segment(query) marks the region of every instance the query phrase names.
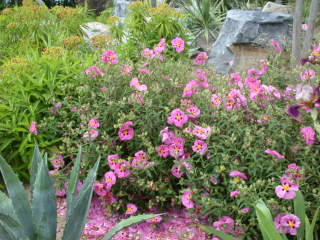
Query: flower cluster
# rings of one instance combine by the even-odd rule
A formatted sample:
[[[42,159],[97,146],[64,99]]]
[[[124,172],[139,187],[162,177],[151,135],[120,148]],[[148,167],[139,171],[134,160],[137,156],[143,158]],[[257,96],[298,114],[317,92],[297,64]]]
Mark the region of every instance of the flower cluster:
[[[242,239],[241,237],[244,233],[244,227],[240,226],[237,225],[235,221],[231,217],[227,216],[223,216],[225,217],[221,217],[217,222],[216,220],[213,224],[213,228],[219,231],[223,232],[227,234],[231,234],[234,237],[238,239]],[[220,240],[220,238],[216,237],[215,237],[211,240]]]
[[[100,125],[99,121],[93,118],[94,119],[90,119],[88,123],[88,127],[89,129],[83,134],[83,138],[87,140],[88,141],[90,141],[98,137],[99,136],[99,132],[98,129],[100,126]]]

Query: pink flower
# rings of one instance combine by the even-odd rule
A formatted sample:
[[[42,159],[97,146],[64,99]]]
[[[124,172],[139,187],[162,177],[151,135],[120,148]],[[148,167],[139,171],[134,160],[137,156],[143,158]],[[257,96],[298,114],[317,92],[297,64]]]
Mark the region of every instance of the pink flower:
[[[298,167],[295,163],[291,163],[293,164],[289,164],[287,170],[286,169],[285,174],[289,177],[295,182],[297,183],[299,180],[299,179],[304,177],[304,173],[302,169]]]
[[[297,235],[297,229],[299,228],[300,224],[301,223],[299,218],[295,215],[291,214],[287,214],[281,217],[281,225],[284,229],[284,233],[289,233],[291,235]]]
[[[212,106],[217,107],[219,107],[222,101],[221,97],[220,97],[216,94],[212,94],[211,97],[211,102]]]
[[[274,150],[268,149],[267,148],[264,152],[268,154],[277,158],[277,159],[281,159],[285,158],[285,157],[276,151]]]
[[[154,58],[155,54],[154,51],[149,49],[150,48],[145,48],[145,49],[141,51],[141,56],[145,58],[150,59]]]
[[[135,156],[131,164],[132,166],[140,168],[146,168],[148,165],[148,160],[147,155],[144,151],[140,151],[135,153]]]
[[[111,168],[109,169],[115,170],[118,166],[121,161],[120,158],[118,154],[112,154],[114,155],[109,155],[107,158],[109,167]]]
[[[37,122],[32,122],[29,128],[29,132],[37,136],[38,135],[37,126]]]
[[[100,183],[95,183],[93,187],[94,192],[98,195],[101,196],[105,196],[107,193],[107,189],[104,188],[104,184]]]
[[[199,85],[198,81],[194,80],[190,81],[186,84],[186,85],[183,91],[182,97],[192,97],[192,95],[196,93],[199,86]]]
[[[161,157],[166,158],[169,156],[169,149],[167,145],[161,145],[156,148],[156,149],[158,153]]]
[[[120,178],[125,178],[130,176],[131,174],[130,170],[129,169],[130,165],[129,162],[122,160],[120,164],[118,164],[114,171],[115,171],[115,172],[119,179]]]
[[[242,213],[248,213],[250,210],[250,208],[244,208],[239,211]]]
[[[167,120],[168,123],[172,125],[174,125],[181,128],[188,120],[187,114],[186,116],[180,109],[174,109],[170,114],[170,115]]]
[[[282,217],[286,215],[285,213],[281,213],[277,215],[274,220],[274,225],[276,229],[279,233],[285,233],[285,231],[281,223],[281,221]]]
[[[92,128],[90,129],[83,134],[83,138],[87,139],[88,140],[92,140],[98,137],[99,133],[99,131],[95,129]]]
[[[166,46],[165,39],[163,38],[159,40],[161,41],[157,44],[156,45],[154,48],[154,52],[157,54],[161,54],[165,49]]]
[[[184,49],[184,41],[179,37],[177,37],[171,41],[172,47],[175,48],[176,52],[182,52]]]
[[[139,71],[137,72],[149,74],[151,72],[147,69],[142,68],[137,70]]]
[[[52,164],[55,169],[59,169],[60,168],[64,165],[64,161],[62,156],[61,154],[51,153],[52,156],[51,161]]]
[[[311,126],[309,126],[302,128],[300,131],[300,133],[303,137],[305,141],[308,146],[312,146],[314,143],[316,139],[316,134],[314,130]]]
[[[194,204],[192,200],[191,199],[192,195],[191,191],[187,190],[184,190],[182,197],[182,203],[187,209],[194,208]]]
[[[245,96],[241,94],[240,90],[236,89],[232,89],[228,94],[227,101],[225,108],[228,110],[238,109],[247,105],[246,97]]]
[[[287,176],[283,176],[280,180],[281,185],[277,186],[275,189],[276,195],[280,198],[289,200],[295,198],[296,194],[296,190],[297,192],[299,189],[298,185],[291,181]]]
[[[213,226],[215,230],[221,231],[225,233],[232,233],[235,225],[235,221],[230,217],[228,216],[224,216],[217,221],[213,223]]]
[[[193,151],[199,153],[201,155],[202,155],[206,152],[207,146],[207,145],[204,141],[200,140],[195,140],[195,141],[192,147]]]
[[[316,74],[315,71],[314,71],[311,69],[307,69],[306,71],[300,74],[300,76],[301,80],[305,81],[309,79],[313,79],[314,78]]]
[[[195,64],[200,65],[201,65],[207,62],[208,58],[208,56],[206,52],[200,52],[193,61]]]
[[[274,40],[271,40],[271,44],[276,52],[280,53],[281,51],[282,50],[279,42]]]
[[[102,62],[107,63],[113,64],[117,64],[118,62],[118,58],[114,51],[112,50],[109,50],[105,51],[102,55],[102,59],[101,57]]]
[[[104,177],[104,181],[106,185],[106,187],[109,191],[110,190],[112,186],[116,183],[116,176],[113,171],[109,171],[105,173]]]
[[[181,166],[177,165],[175,166],[173,166],[171,170],[171,174],[177,178],[181,178],[184,173],[184,172],[181,171]]]
[[[158,223],[162,221],[162,217],[160,216],[156,216],[156,217],[146,220],[146,222],[151,223]]]
[[[99,76],[103,76],[104,75],[102,71],[98,68],[100,67],[95,66],[91,66],[91,67],[85,70],[85,74],[88,75],[92,76],[90,77],[92,78],[96,78],[94,77],[101,75]]]
[[[235,171],[231,171],[229,174],[230,177],[238,177],[244,180],[247,180],[248,178],[245,174],[237,170],[233,170]]]
[[[131,215],[137,212],[137,208],[135,204],[133,204],[129,203],[128,205],[127,203],[127,208],[126,213],[127,215]]]
[[[187,116],[191,119],[195,119],[199,117],[201,112],[199,108],[198,108],[194,105],[192,105],[186,109]]]
[[[203,140],[207,139],[210,136],[211,132],[211,127],[202,128],[202,127],[195,125],[195,126],[192,132],[195,136]]]
[[[88,127],[91,128],[96,129],[100,127],[100,125],[99,121],[95,119],[91,119],[90,121],[89,119]]]
[[[134,88],[139,91],[144,92],[148,90],[146,89],[148,89],[146,85],[140,83],[138,78],[133,78],[130,82],[130,86]]]
[[[175,158],[182,156],[184,153],[184,148],[183,144],[171,144],[169,147],[169,152],[170,156],[174,157]]]
[[[308,24],[302,24],[301,26],[302,30],[307,31],[308,29]]]
[[[132,68],[128,65],[123,65],[121,68],[121,74],[124,75],[130,76],[132,73]]]
[[[129,128],[133,123],[130,121],[129,121],[125,123],[121,125],[121,126],[118,132],[118,135],[121,141],[126,141],[131,140],[134,136],[134,130],[133,128]]]
[[[239,191],[234,191],[230,192],[230,197],[238,197],[240,195]]]

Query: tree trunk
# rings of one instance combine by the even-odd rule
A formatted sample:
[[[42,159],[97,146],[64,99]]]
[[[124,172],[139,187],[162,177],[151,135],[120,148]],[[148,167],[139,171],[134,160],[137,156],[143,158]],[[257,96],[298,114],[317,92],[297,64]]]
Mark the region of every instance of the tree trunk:
[[[310,8],[310,11],[308,21],[308,27],[304,41],[303,51],[302,54],[304,55],[308,53],[308,51],[310,51],[312,43],[313,34],[314,34],[316,20],[319,9],[319,5],[320,1],[318,0],[312,0]]]
[[[291,65],[293,67],[295,67],[300,59],[301,55],[301,32],[302,16],[304,1],[305,0],[296,0],[294,17],[293,20],[293,27],[292,46]]]

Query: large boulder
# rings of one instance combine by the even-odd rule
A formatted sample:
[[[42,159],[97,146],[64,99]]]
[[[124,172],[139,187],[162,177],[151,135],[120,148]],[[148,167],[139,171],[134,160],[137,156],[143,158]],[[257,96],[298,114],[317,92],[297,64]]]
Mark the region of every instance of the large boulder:
[[[209,53],[209,58],[208,65],[219,73],[224,74],[233,71],[242,71],[253,67],[258,64],[260,59],[268,57],[271,51],[270,46],[270,41],[273,40],[280,42],[282,47],[290,46],[292,35],[292,23],[293,19],[291,15],[285,14],[265,12],[254,10],[229,10],[226,19],[218,37],[211,49]]]
[[[106,25],[102,23],[98,22],[89,22],[87,23],[80,26],[80,27],[83,33],[84,40],[90,45],[92,45],[92,40],[96,37],[102,37],[106,39],[110,39],[111,37],[111,35],[110,28]]]

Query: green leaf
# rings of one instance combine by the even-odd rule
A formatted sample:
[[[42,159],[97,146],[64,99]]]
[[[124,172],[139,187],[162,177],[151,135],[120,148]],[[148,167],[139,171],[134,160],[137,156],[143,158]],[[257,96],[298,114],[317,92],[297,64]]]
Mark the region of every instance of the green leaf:
[[[136,224],[143,221],[162,215],[163,214],[144,214],[136,216],[131,216],[130,218],[122,220],[116,225],[106,234],[102,240],[111,240],[113,236],[123,229],[134,224]]]
[[[304,198],[301,192],[299,191],[296,192],[296,196],[294,199],[294,210],[295,214],[300,220],[300,225],[298,229],[297,239],[303,239],[304,235],[305,227],[305,217],[306,213],[305,212],[305,203]]]
[[[80,239],[80,237],[86,221],[86,217],[90,206],[92,196],[93,188],[93,184],[96,178],[96,175],[100,160],[100,157],[99,157],[93,168],[90,171],[80,191],[78,198],[75,200],[73,205],[71,206],[70,213],[67,218],[66,226],[65,227],[62,240],[71,240]]]
[[[47,157],[44,158],[38,166],[38,172],[34,184],[32,204],[33,216],[33,220],[36,228],[38,240],[56,240],[56,228],[57,224],[56,221],[57,217],[56,208],[56,201],[55,190],[53,186],[52,180],[48,172],[48,167],[46,161]]]
[[[269,210],[265,204],[262,200],[260,200],[256,203],[255,208],[259,224],[260,229],[263,233],[264,237],[266,237],[268,238],[264,240],[283,240],[283,237],[276,231],[271,214]]]
[[[70,214],[70,210],[73,205],[75,197],[76,190],[78,179],[78,175],[80,168],[80,164],[82,152],[82,149],[80,145],[79,149],[71,174],[68,186],[67,193],[67,204],[68,214]]]
[[[14,235],[7,226],[0,221],[0,233],[1,239],[8,240],[16,240],[15,236]]]
[[[309,237],[308,234],[309,232],[311,227],[310,222],[306,214],[305,216],[305,240],[313,240],[313,235],[312,233]]]
[[[8,193],[12,201],[14,208],[15,213],[20,222],[25,233],[30,239],[35,239],[34,233],[34,226],[32,222],[32,214],[30,206],[27,195],[24,189],[22,184],[19,180],[17,176],[3,158],[0,155],[0,169],[7,188]]]
[[[15,236],[16,240],[18,238],[22,238],[23,236],[23,231],[21,231],[22,227],[14,212],[14,211],[11,200],[2,192],[0,190],[0,203],[1,201],[0,210],[0,221],[4,227],[4,228],[9,229],[11,233]],[[2,236],[1,233],[0,236]]]
[[[223,240],[237,240],[237,239],[230,235],[226,234],[211,227],[203,225],[199,225],[200,228],[208,232],[209,233],[213,234],[218,237],[222,239]]]
[[[33,191],[33,189],[37,173],[38,173],[38,169],[40,164],[42,160],[42,158],[39,149],[38,145],[36,144],[34,148],[34,151],[32,159],[31,173],[30,178],[30,188],[32,193]]]
[[[319,206],[315,213],[314,218],[313,216],[312,222],[310,226],[310,228],[307,234],[306,240],[312,240],[313,238],[313,233],[316,222],[317,222],[320,209],[320,208]]]

